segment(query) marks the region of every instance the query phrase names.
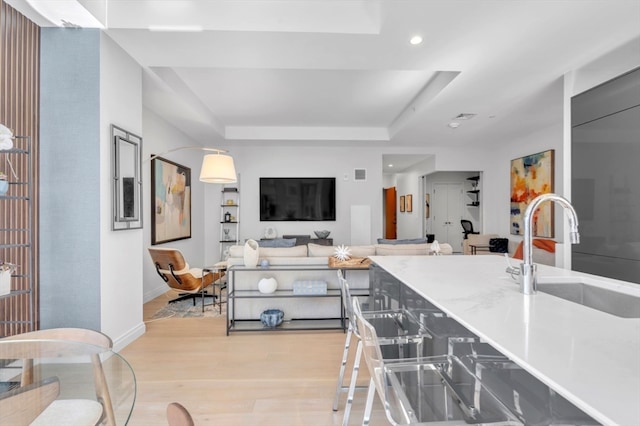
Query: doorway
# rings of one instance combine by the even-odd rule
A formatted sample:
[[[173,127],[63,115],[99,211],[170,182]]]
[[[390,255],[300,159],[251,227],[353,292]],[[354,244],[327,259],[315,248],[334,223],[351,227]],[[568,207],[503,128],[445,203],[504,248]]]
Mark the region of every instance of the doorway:
[[[464,185],[461,183],[434,183],[433,188],[433,199],[431,204],[432,214],[433,233],[435,234],[435,239],[442,243],[447,243],[451,245],[454,252],[461,252],[463,235],[461,228],[460,221],[463,217],[463,195]]]
[[[396,187],[389,188],[384,188],[384,239],[397,239],[397,221],[396,198],[397,194]]]

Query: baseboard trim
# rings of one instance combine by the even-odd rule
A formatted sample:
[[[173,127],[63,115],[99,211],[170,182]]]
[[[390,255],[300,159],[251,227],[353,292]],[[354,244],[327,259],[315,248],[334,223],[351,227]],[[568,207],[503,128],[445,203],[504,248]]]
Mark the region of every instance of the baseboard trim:
[[[143,335],[146,331],[146,327],[143,321],[123,335],[119,337],[113,341],[113,351],[118,352]]]
[[[166,293],[169,289],[169,288],[165,286],[161,286],[161,287],[154,288],[153,290],[146,292],[143,296],[143,303],[146,303]]]

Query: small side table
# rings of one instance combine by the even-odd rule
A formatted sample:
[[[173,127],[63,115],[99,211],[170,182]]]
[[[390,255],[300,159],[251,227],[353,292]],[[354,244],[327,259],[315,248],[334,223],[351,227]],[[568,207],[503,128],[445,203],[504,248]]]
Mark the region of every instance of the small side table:
[[[218,305],[220,315],[222,310],[222,304],[227,302],[222,300],[222,290],[226,287],[226,283],[222,279],[226,273],[227,267],[227,261],[222,261],[210,266],[203,268],[203,277],[206,272],[211,272],[218,275],[217,279],[214,279],[213,283],[211,284],[213,289],[213,302],[214,310],[216,305]],[[216,292],[216,288],[220,289]]]
[[[471,252],[472,255],[476,255],[477,254],[477,250],[480,249],[482,251],[489,251],[490,249],[490,245],[469,245]]]

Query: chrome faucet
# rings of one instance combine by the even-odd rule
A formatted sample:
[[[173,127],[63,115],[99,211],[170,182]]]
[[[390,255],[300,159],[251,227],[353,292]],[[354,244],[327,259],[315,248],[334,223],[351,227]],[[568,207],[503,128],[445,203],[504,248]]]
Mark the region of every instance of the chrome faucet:
[[[556,194],[550,193],[546,193],[535,198],[527,207],[524,215],[523,260],[520,271],[520,291],[526,295],[536,294],[537,286],[537,280],[536,275],[537,267],[533,262],[533,248],[532,244],[533,232],[533,218],[535,210],[545,201],[554,201],[564,208],[567,213],[570,228],[569,239],[571,244],[579,244],[578,219],[575,210],[568,200]]]

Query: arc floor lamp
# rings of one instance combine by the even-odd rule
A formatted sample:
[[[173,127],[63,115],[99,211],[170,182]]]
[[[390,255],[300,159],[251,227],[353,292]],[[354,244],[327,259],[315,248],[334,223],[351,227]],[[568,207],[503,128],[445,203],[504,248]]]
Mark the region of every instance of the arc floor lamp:
[[[215,152],[214,154],[208,154],[203,157],[199,180],[206,183],[212,183],[225,184],[238,182],[234,162],[231,156],[226,154],[228,151],[215,148],[209,148],[197,146],[191,146],[187,147],[181,147],[166,151],[160,154],[154,154],[146,161],[150,161],[158,157],[177,151],[191,149]]]

